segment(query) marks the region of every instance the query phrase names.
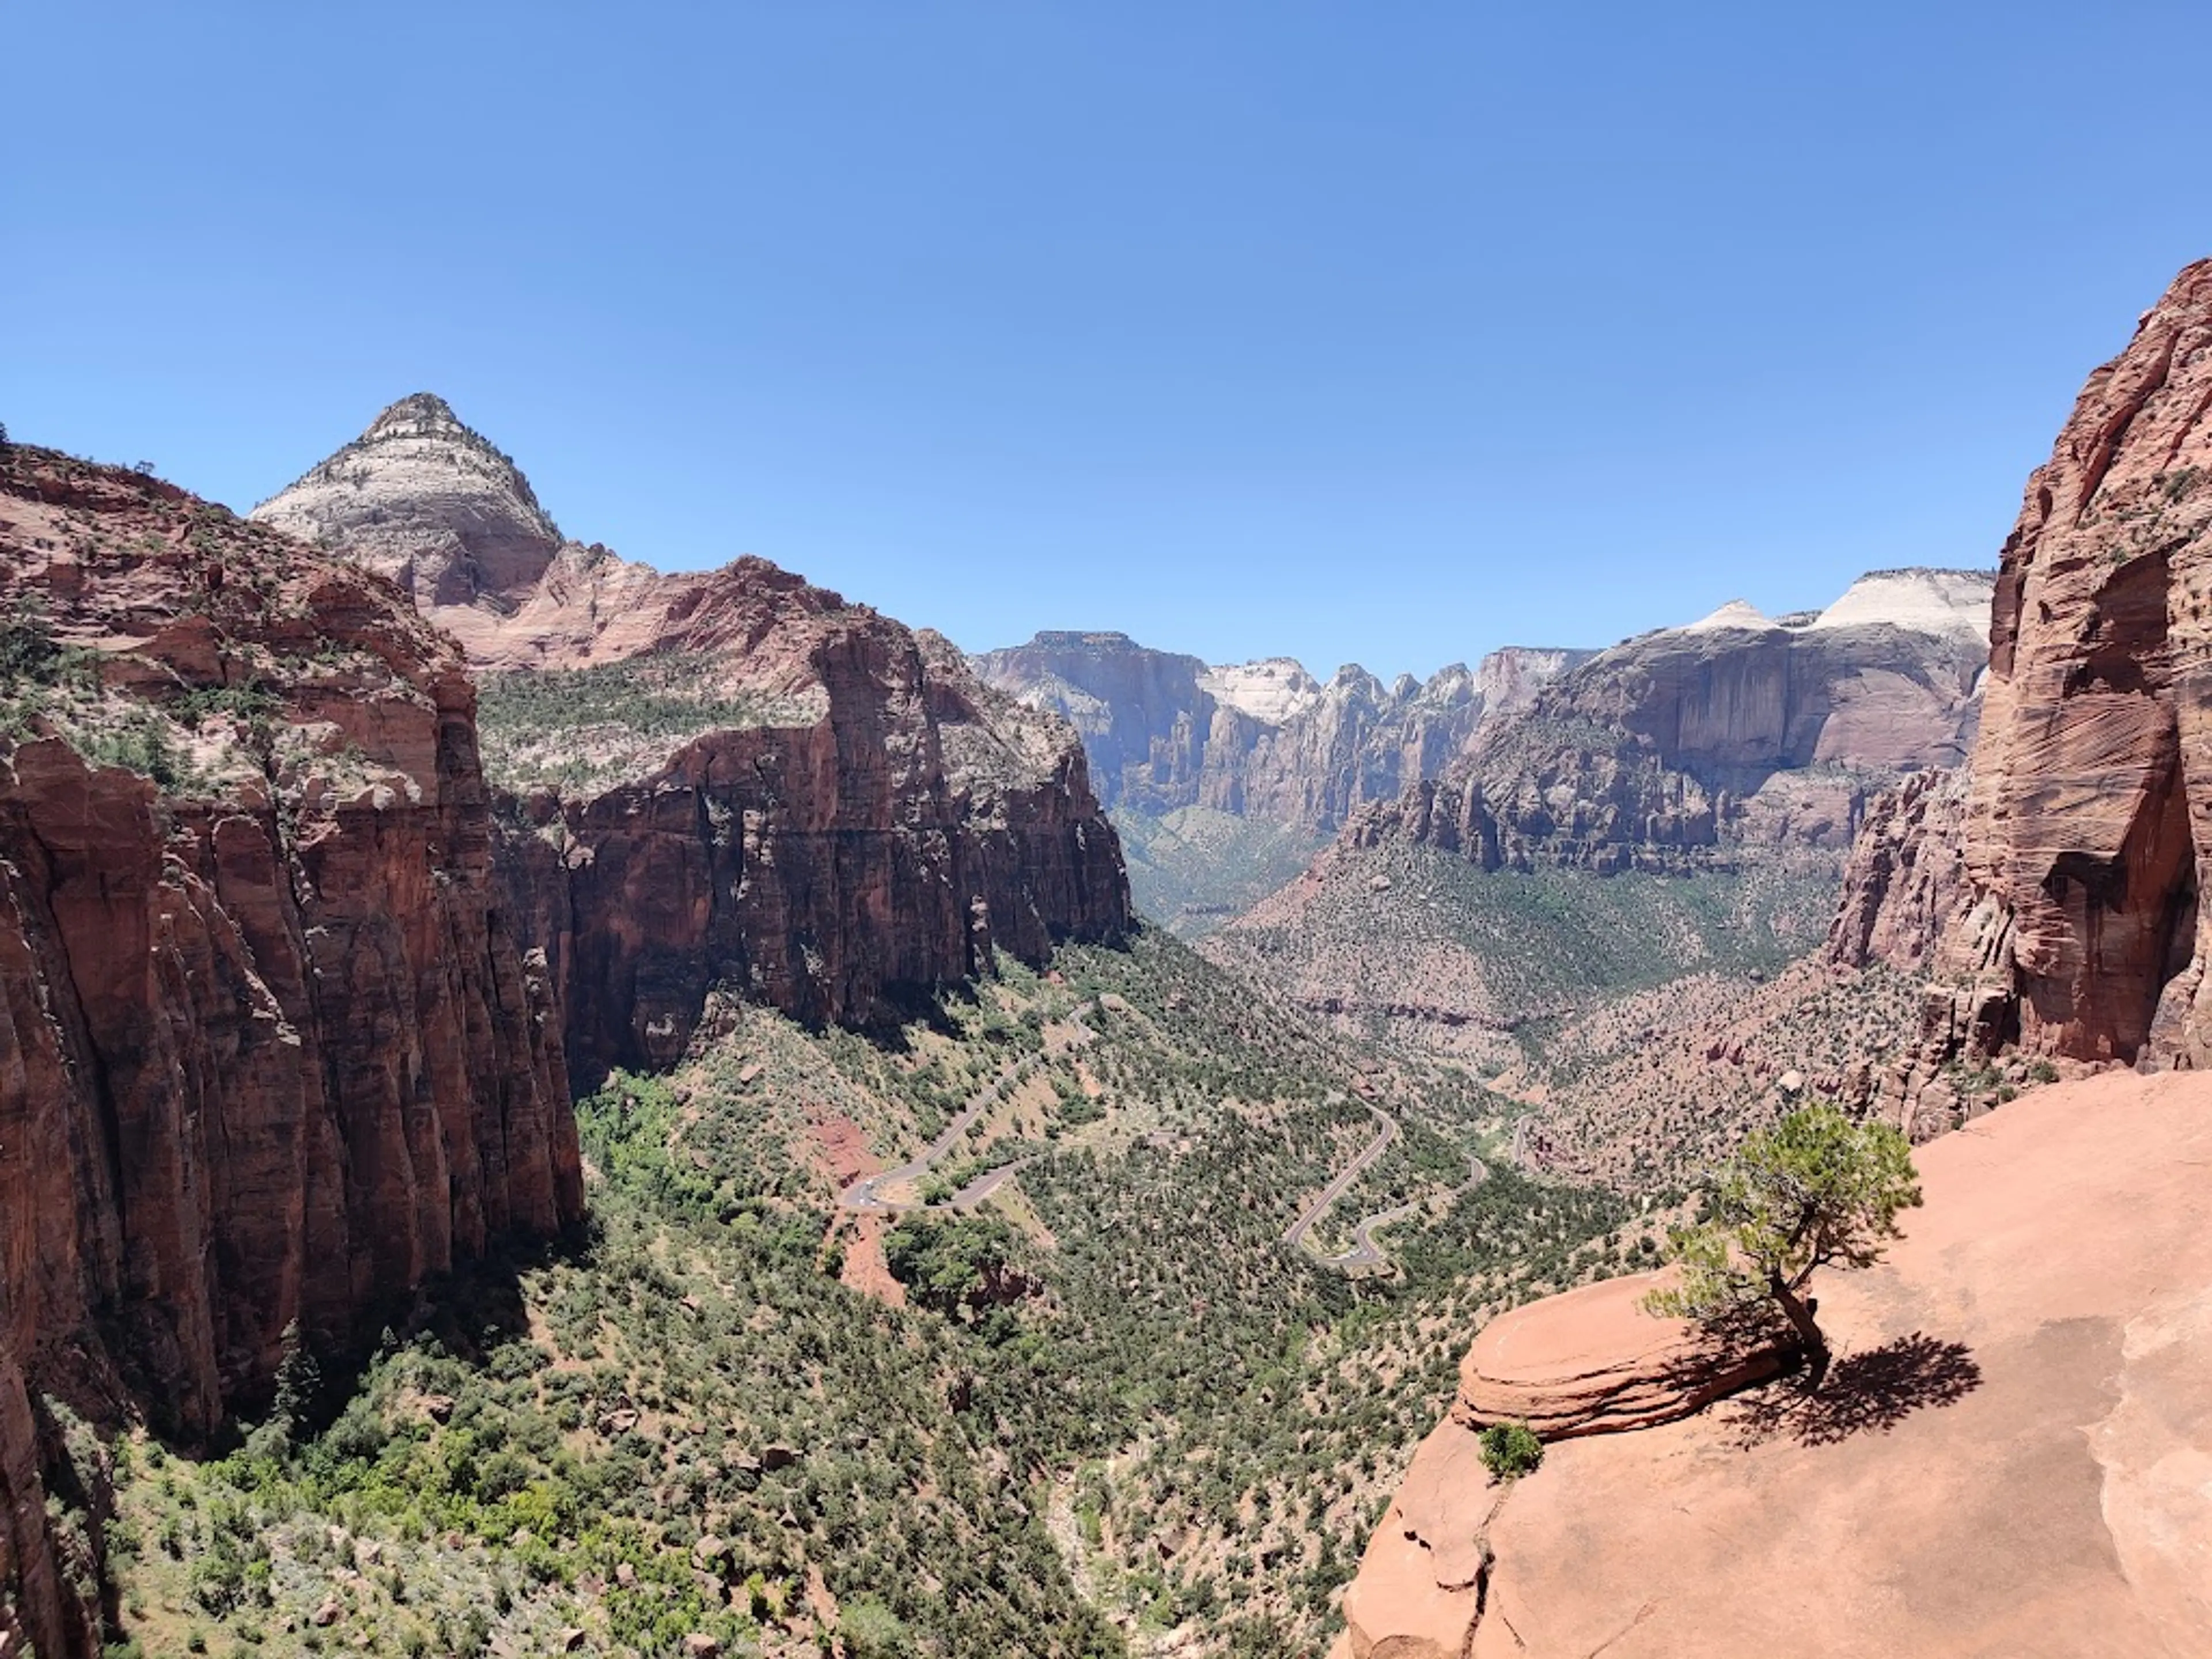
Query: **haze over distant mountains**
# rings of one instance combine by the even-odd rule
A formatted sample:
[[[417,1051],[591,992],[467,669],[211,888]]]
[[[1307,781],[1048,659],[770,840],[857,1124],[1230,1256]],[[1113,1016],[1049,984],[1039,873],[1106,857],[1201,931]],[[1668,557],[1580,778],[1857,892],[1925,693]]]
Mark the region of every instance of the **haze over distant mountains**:
[[[1684,627],[1655,630],[1607,650],[1510,646],[1419,681],[1407,674],[1389,684],[1353,664],[1322,682],[1287,657],[1223,666],[1143,646],[1119,633],[1053,632],[970,659],[984,681],[1068,719],[1083,738],[1100,799],[1124,832],[1138,904],[1185,934],[1203,935],[1282,883],[1364,809],[1397,802],[1424,782],[1471,777],[1480,755],[1490,799],[1509,804],[1504,836],[1519,851],[1484,854],[1494,862],[1540,859],[1613,866],[1659,856],[1647,849],[1732,832],[1838,847],[1850,835],[1867,787],[1907,769],[1956,763],[1972,735],[1975,680],[1987,652],[1988,572],[1915,570],[1872,572],[1825,610],[1771,620],[1739,600]],[[1445,806],[1495,843],[1462,788]],[[1431,822],[1434,802],[1412,810]]]

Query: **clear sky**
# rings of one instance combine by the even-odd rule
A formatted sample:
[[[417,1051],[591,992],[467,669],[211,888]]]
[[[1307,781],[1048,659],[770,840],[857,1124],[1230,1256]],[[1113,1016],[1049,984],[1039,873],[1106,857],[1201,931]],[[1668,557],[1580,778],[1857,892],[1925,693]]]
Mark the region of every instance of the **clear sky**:
[[[1868,567],[1990,563],[2077,386],[2185,262],[2212,252],[2212,6],[2110,3],[1554,4],[782,0],[764,5],[72,3],[10,8],[0,181],[0,414],[17,436],[161,471],[240,510],[282,486],[407,392],[433,389],[520,460],[568,533],[671,568],[757,552],[975,649],[1053,627],[1110,628],[1218,660],[1279,653],[1418,673],[1505,641],[1601,644],[1742,596],[1771,612],[1824,603]]]

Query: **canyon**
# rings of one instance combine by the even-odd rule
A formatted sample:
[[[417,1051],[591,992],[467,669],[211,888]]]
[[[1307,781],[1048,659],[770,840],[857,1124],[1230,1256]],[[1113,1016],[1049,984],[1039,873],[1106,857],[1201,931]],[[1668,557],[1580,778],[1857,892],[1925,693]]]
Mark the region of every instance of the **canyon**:
[[[1118,633],[1045,632],[1022,646],[986,652],[970,659],[979,678],[1032,707],[1063,716],[1080,734],[1102,799],[1129,844],[1134,894],[1141,908],[1188,937],[1204,934],[1293,875],[1363,803],[1394,798],[1410,783],[1435,775],[1467,750],[1483,720],[1524,705],[1538,684],[1588,653],[1510,648],[1486,656],[1475,672],[1453,664],[1423,682],[1404,674],[1389,685],[1353,664],[1321,683],[1293,659],[1278,658],[1222,666],[1142,646]]]
[[[1825,1314],[1855,1351],[1820,1395],[1776,1384],[1665,1426],[1562,1442],[1525,1486],[1492,1489],[1468,1453],[1473,1418],[1455,1412],[1426,1441],[1347,1595],[1343,1655],[1770,1653],[1816,1628],[1834,1653],[2198,1653],[2212,1619],[2203,1566],[2212,1547],[2200,1489],[2212,1411],[2200,1382],[2212,1284],[2199,1166],[2212,1124],[2212,1094],[2199,1079],[2204,947],[2200,936],[2203,570],[2212,537],[2200,484],[2212,454],[2212,261],[2185,269],[2118,356],[2091,374],[2004,544],[1992,605],[1990,659],[1978,734],[1962,766],[1924,769],[1869,810],[1815,975],[1901,975],[1920,985],[1918,1027],[1877,1087],[1864,1074],[1857,1102],[1911,1132],[1928,1203],[1883,1266],[1820,1285]],[[1634,1354],[1656,1342],[1649,1317],[1617,1297],[1571,1344]],[[1964,1073],[2032,1059],[2048,1087],[1978,1096]],[[1536,1331],[1576,1323],[1578,1292],[1507,1316]],[[1494,1369],[1503,1338],[1486,1333],[1466,1359],[1471,1381]],[[1926,1522],[1936,1515],[1962,1544],[1929,1568]],[[1533,1419],[1552,1407],[1525,1389],[1510,1404]]]
[[[2204,1139],[2200,665],[2212,350],[2212,264],[2190,268],[2087,388],[2027,498],[1997,571],[1876,570],[1822,611],[1769,618],[1741,604],[1597,651],[1515,650],[1395,684],[1273,659],[1224,667],[1079,632],[975,657],[757,558],[671,574],[565,537],[515,463],[430,394],[410,396],[245,520],[149,477],[17,444],[0,453],[0,1653],[89,1654],[151,1602],[238,1636],[333,1628],[392,1650],[854,1652],[913,1632],[922,1650],[1283,1650],[1332,1632],[1350,1555],[1395,1485],[1341,1601],[1343,1655],[1771,1652],[1816,1628],[1835,1652],[2190,1652],[2203,1627]],[[1827,1391],[1802,1393],[1790,1350],[1642,1314],[1676,1200],[1748,1126],[1823,1097],[1911,1132],[1929,1200],[1882,1266],[1816,1286],[1840,1353]],[[1540,1468],[1500,1485],[1476,1436],[1513,1423],[1550,1443]],[[317,1423],[293,1423],[299,1361],[321,1354],[347,1380]],[[1196,951],[1135,914],[1128,849]]]
[[[1052,633],[972,659],[979,676],[1033,706],[1063,714],[1081,734],[1103,799],[1129,841],[1139,903],[1190,937],[1205,936],[1266,898],[1338,836],[1364,844],[1398,836],[1462,854],[1484,868],[1685,871],[1735,859],[1814,854],[1839,862],[1871,795],[1910,771],[1960,764],[1978,720],[1991,578],[1977,571],[1913,569],[1869,573],[1825,611],[1771,620],[1739,600],[1688,626],[1656,630],[1605,650],[1514,647],[1389,685],[1353,664],[1322,683],[1288,658],[1222,666],[1141,646],[1120,634]]]
[[[966,982],[997,950],[1042,962],[1054,939],[1111,938],[1129,924],[1127,890],[1116,836],[1091,794],[1085,754],[1062,725],[982,684],[954,647],[750,556],[711,572],[666,574],[562,538],[514,463],[429,393],[390,406],[356,439],[252,515],[391,577],[460,646],[484,684],[487,711],[513,709],[515,743],[488,745],[491,781],[507,788],[501,866],[530,943],[547,954],[579,1074],[593,1078],[614,1065],[665,1066],[683,1053],[710,987],[726,981],[805,1021],[865,1021],[885,999]]]
[[[957,652],[756,560],[675,579],[561,541],[518,471],[431,398],[390,409],[357,445],[249,520],[153,478],[16,444],[0,451],[0,544],[10,610],[0,852],[6,1046],[0,1086],[0,1583],[14,1627],[44,1653],[99,1645],[104,1478],[71,1462],[68,1423],[147,1419],[190,1442],[263,1405],[288,1353],[349,1353],[381,1309],[507,1241],[551,1238],[585,1212],[571,1091],[617,1065],[665,1066],[683,1054],[712,988],[732,985],[803,1020],[859,1022],[969,980],[999,953],[1042,963],[1059,939],[1115,937],[1129,921],[1119,852],[1066,728],[979,684]],[[480,759],[477,692],[505,667],[533,681],[503,703],[519,792]],[[589,787],[563,790],[530,773],[531,747],[595,757]],[[594,695],[653,729],[568,719]],[[48,1516],[57,1480],[79,1499],[74,1533]]]

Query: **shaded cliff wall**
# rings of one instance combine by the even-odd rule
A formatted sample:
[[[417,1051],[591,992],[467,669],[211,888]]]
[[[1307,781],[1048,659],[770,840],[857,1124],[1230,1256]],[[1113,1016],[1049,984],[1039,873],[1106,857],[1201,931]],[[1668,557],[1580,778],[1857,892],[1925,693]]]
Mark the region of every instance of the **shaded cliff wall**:
[[[587,1080],[613,1066],[665,1066],[683,1054],[711,986],[724,982],[807,1022],[866,1020],[888,994],[937,991],[983,972],[994,949],[1041,964],[1058,939],[1116,938],[1132,920],[1118,839],[1090,793],[1083,750],[1063,724],[982,687],[945,641],[855,610],[786,617],[772,628],[824,713],[815,721],[709,730],[685,742],[650,775],[586,792],[532,791],[513,805],[501,863],[526,935],[555,968],[578,1078]],[[757,670],[759,653],[731,665],[734,672]]]
[[[1041,963],[1054,939],[1111,937],[1131,918],[1118,841],[1091,793],[1081,747],[1068,726],[983,687],[955,648],[752,556],[710,571],[665,573],[563,538],[514,463],[427,392],[395,403],[357,439],[253,514],[404,583],[423,616],[453,637],[488,684],[535,684],[522,744],[541,757],[596,756],[586,775],[516,768],[495,778],[514,797],[501,814],[500,889],[526,942],[542,953],[568,1022],[568,1048],[585,1082],[612,1066],[663,1066],[682,1054],[710,986],[721,981],[806,1021],[866,1019],[888,992],[934,989],[972,977],[996,949]],[[628,705],[580,713],[563,693],[633,670],[652,684]],[[607,762],[609,728],[627,726],[619,761]]]
[[[491,868],[492,823],[476,750],[473,688],[459,659],[386,584],[153,481],[21,447],[0,452],[0,577],[21,661],[12,659],[0,761],[0,1577],[45,1652],[78,1652],[85,1609],[57,1580],[49,1540],[30,1528],[40,1454],[25,1451],[14,1377],[99,1417],[136,1407],[170,1431],[198,1435],[266,1389],[292,1321],[319,1345],[346,1341],[361,1313],[507,1235],[549,1235],[582,1212],[580,1169],[552,988],[503,915]],[[88,763],[82,750],[120,752],[138,768]]]

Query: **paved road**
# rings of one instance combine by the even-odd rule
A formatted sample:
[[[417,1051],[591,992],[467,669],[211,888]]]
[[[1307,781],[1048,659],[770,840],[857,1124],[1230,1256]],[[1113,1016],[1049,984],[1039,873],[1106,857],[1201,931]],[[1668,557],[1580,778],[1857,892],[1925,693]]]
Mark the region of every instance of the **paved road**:
[[[1379,1229],[1414,1215],[1425,1207],[1425,1202],[1417,1201],[1370,1214],[1358,1223],[1353,1231],[1354,1245],[1344,1253],[1319,1258],[1325,1264],[1339,1267],[1352,1274],[1360,1274],[1388,1267],[1389,1260],[1376,1243],[1373,1235]],[[1455,1198],[1480,1183],[1489,1172],[1480,1158],[1469,1156],[1469,1181],[1450,1196]]]
[[[904,1213],[927,1207],[919,1200],[892,1200],[879,1196],[882,1188],[921,1182],[932,1166],[957,1146],[980,1116],[999,1103],[1039,1065],[1043,1056],[1032,1054],[1013,1062],[988,1085],[976,1093],[919,1157],[894,1169],[860,1179],[842,1190],[836,1201],[841,1208],[859,1213]],[[986,1172],[957,1192],[949,1201],[950,1208],[964,1209],[978,1206],[1033,1159],[1024,1159]],[[1095,1036],[1085,1020],[1097,1007],[1095,1000],[1079,1006],[1066,1019],[1078,1033],[1069,1047],[1080,1046]]]
[[[1311,1229],[1364,1171],[1386,1152],[1400,1132],[1395,1119],[1371,1103],[1365,1108],[1378,1124],[1379,1132],[1375,1139],[1364,1148],[1301,1213],[1282,1236],[1282,1243],[1295,1248],[1300,1247]]]

